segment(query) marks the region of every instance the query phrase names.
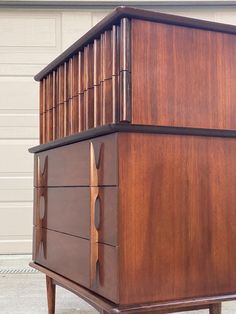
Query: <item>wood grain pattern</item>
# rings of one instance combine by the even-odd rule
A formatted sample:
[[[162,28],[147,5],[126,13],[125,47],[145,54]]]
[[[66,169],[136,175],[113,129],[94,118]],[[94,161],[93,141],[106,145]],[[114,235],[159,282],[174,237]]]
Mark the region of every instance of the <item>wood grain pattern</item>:
[[[107,313],[125,313],[134,311],[137,313],[150,313],[163,314],[163,310],[165,307],[169,314],[170,313],[180,311],[185,311],[209,308],[210,305],[216,304],[222,301],[228,301],[234,299],[236,295],[229,295],[222,297],[217,296],[213,298],[214,297],[207,297],[197,298],[192,300],[174,301],[166,303],[156,303],[141,305],[142,304],[127,306],[117,305],[107,300],[95,293],[75,283],[74,282],[63,277],[31,261],[30,266],[38,270],[53,279],[54,284],[58,285],[68,290],[77,295],[95,308],[95,309],[101,313],[104,311]]]
[[[135,123],[135,119],[132,115],[132,110],[136,110],[136,103],[134,107],[133,105],[136,98],[132,99],[132,106],[131,103],[131,76],[130,72],[126,71],[121,71],[120,74],[119,83],[120,81],[120,91],[119,98],[120,102],[119,115],[119,120],[125,122],[130,122]],[[145,108],[144,111],[146,110],[146,106],[141,108]],[[131,106],[133,107],[131,111]]]
[[[104,80],[111,79],[112,75],[112,31],[110,30],[108,30],[104,32],[103,39],[103,46],[102,55],[103,59],[102,66],[102,79]]]
[[[52,117],[53,129],[52,140],[55,140],[57,137],[57,128],[58,124],[57,117],[57,75],[56,71],[53,71],[52,76]]]
[[[94,63],[94,59],[93,44],[88,44],[84,49],[84,90],[86,90],[93,87],[93,83],[94,77],[93,73]]]
[[[114,122],[113,121],[113,112],[112,93],[112,79],[106,79],[102,84],[102,123],[103,125]]]
[[[79,116],[78,131],[80,132],[85,130],[85,110],[84,97],[84,93],[78,95],[78,106],[79,114],[78,112]]]
[[[235,188],[236,184],[236,166],[235,161],[236,143],[235,139],[213,138],[186,136],[134,134],[120,134],[118,139],[119,151],[119,207],[120,279],[120,302],[124,304],[173,300],[214,295],[221,295],[236,292],[236,273],[235,269],[236,255],[232,249],[236,244],[236,228],[234,222],[236,218],[235,206],[236,202]]]
[[[43,114],[45,110],[44,108],[45,104],[44,95],[44,80],[43,80],[41,81],[40,82],[40,89],[39,93],[40,101],[40,112],[39,116],[40,134],[40,144],[43,144],[44,142],[44,134],[45,130],[44,121],[44,116]]]
[[[112,121],[113,123],[117,123],[121,121],[120,116],[120,106],[119,108],[120,102],[120,89],[119,91],[120,85],[120,76],[112,76]]]
[[[95,85],[94,88],[94,127],[96,127],[102,125],[102,91],[102,86],[100,85]]]
[[[78,132],[79,126],[79,99],[78,95],[74,96],[73,96],[71,104],[71,134],[74,134]]]
[[[84,99],[85,117],[85,129],[89,129],[94,127],[94,88],[90,88],[86,90],[85,89],[84,95]]]
[[[78,143],[43,152],[36,155],[35,160],[39,160],[39,166],[35,166],[35,187],[46,186],[52,187],[63,186],[87,186],[91,185],[90,178],[90,141],[97,147],[101,146],[103,147],[99,164],[97,171],[98,171],[98,186],[116,186],[118,183],[117,146],[117,138],[116,134],[112,134],[105,137],[99,137],[89,141],[80,142]],[[38,180],[38,172],[43,173],[43,179]]]
[[[236,129],[236,107],[234,101],[236,97],[236,70],[235,64],[236,42],[234,35],[213,32],[146,21],[132,20],[132,123],[143,124],[211,128]]]
[[[131,21],[127,18],[122,18],[120,24],[120,34],[121,38],[120,43],[121,48],[120,49],[120,71],[126,71],[130,72],[131,70],[131,57],[130,59],[131,53]]]
[[[210,312],[208,313],[213,314],[221,314],[221,303],[217,304],[214,304],[210,306]]]
[[[236,28],[234,25],[230,25],[201,20],[179,16],[171,15],[153,11],[147,10],[143,10],[135,8],[122,6],[116,8],[99,23],[90,30],[76,42],[53,61],[44,69],[39,73],[35,76],[35,80],[39,81],[52,70],[62,63],[66,59],[72,55],[92,41],[93,39],[98,37],[101,33],[110,28],[113,24],[118,24],[120,20],[124,18],[133,19],[147,20],[152,21],[158,23],[164,23],[166,24],[184,26],[190,28],[194,28],[213,31],[232,34],[236,34]]]
[[[63,125],[64,132],[63,136],[65,137],[65,136],[69,135],[68,128],[68,86],[69,88],[68,79],[68,62],[64,62],[64,78],[63,83],[64,81],[63,92],[63,97],[64,95],[63,102]]]
[[[34,189],[34,225],[37,226],[42,225],[43,228],[65,233],[83,238],[90,239],[90,207],[91,195],[89,187],[66,187],[46,188],[42,187]],[[97,194],[100,200],[99,226],[98,235],[98,242],[114,246],[118,246],[117,231],[118,192],[117,187],[99,187]],[[41,222],[42,210],[44,212],[44,216]]]
[[[40,250],[36,255],[35,261],[41,265],[42,265],[88,288],[90,285],[89,280],[90,276],[89,269],[90,243],[88,240],[49,230],[43,228],[43,232],[46,238],[46,246],[47,258],[44,257]],[[38,232],[38,228],[34,227],[36,233]]]
[[[50,277],[46,276],[46,284],[47,292],[48,310],[48,314],[55,314],[55,308],[56,290],[56,286],[53,282],[53,281]]]
[[[43,229],[46,240],[46,246],[47,258],[44,257],[40,250],[35,256],[35,262],[85,287],[90,288],[90,270],[89,266],[90,248],[90,241],[88,240],[49,230]],[[114,302],[117,302],[117,248],[107,245],[99,244],[99,271],[96,283],[92,290],[99,291],[99,294],[109,299]],[[34,232],[38,233],[38,228],[34,226]]]
[[[84,76],[84,53],[81,51],[79,51],[78,54],[78,93],[83,93],[84,91],[84,78],[83,80]]]
[[[100,85],[101,79],[101,43],[100,39],[95,39],[94,42],[93,47],[94,45],[94,73],[93,71],[94,77],[93,86],[97,86]]]
[[[120,71],[120,26],[117,25],[113,25],[112,28],[112,76],[118,76]]]

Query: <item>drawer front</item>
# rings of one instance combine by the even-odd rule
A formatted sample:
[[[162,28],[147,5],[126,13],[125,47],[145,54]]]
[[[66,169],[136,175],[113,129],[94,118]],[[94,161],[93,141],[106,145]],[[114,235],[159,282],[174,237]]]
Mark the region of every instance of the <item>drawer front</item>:
[[[33,260],[37,263],[73,281],[96,292],[102,296],[118,304],[118,283],[117,248],[108,245],[100,244],[98,246],[98,261],[95,275],[95,278],[91,278],[91,245],[90,241],[85,239],[37,227],[34,227],[34,235]]]
[[[55,187],[60,186],[88,186],[92,185],[109,186],[114,186],[118,184],[117,165],[117,137],[115,133],[107,136],[100,137],[90,140],[76,143],[52,149],[35,155],[35,177],[34,184],[36,187],[45,186]]]
[[[34,190],[34,225],[53,230],[88,239],[90,239],[90,218],[91,212],[90,207],[95,204],[91,204],[91,191],[89,187],[65,187],[49,188],[41,187]],[[117,245],[117,194],[118,192],[117,187],[99,187],[98,192],[98,199],[92,201],[96,203],[95,215],[96,215],[95,219],[98,230],[98,241],[115,246]]]

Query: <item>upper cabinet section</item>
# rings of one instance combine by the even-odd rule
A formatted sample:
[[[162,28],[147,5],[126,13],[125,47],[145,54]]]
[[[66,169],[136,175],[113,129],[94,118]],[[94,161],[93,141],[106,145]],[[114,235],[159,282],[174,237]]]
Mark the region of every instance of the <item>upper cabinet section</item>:
[[[155,125],[181,127],[225,129],[236,129],[236,27],[232,26],[186,18],[130,8],[120,7],[111,13],[37,75],[35,79],[40,81],[40,144],[44,143],[106,124],[122,122],[134,124]]]
[[[132,123],[166,126],[223,129],[236,129],[236,35],[206,30],[133,19],[131,24],[132,60]]]
[[[110,123],[122,122],[131,122],[130,109],[131,105],[130,100],[130,91],[126,89],[130,84],[130,20],[126,18],[122,18],[118,25],[113,25],[76,52],[68,59],[51,71],[40,80],[40,142],[44,143],[89,129]]]

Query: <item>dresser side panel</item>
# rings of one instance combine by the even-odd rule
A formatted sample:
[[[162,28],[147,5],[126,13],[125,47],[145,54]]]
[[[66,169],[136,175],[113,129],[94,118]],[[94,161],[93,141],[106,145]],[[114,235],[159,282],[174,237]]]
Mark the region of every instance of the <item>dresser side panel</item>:
[[[125,304],[185,299],[203,296],[218,296],[236,292],[236,251],[232,248],[236,247],[236,195],[235,191],[236,181],[236,165],[235,161],[236,145],[236,140],[232,139],[171,135],[130,134],[119,134],[119,234],[120,300],[121,304]]]

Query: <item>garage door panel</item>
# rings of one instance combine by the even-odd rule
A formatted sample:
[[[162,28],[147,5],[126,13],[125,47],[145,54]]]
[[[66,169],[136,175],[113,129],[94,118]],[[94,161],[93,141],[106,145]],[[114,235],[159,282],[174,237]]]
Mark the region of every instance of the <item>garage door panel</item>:
[[[27,11],[16,13],[12,13],[15,11],[11,12],[6,12],[0,15],[0,36],[1,40],[0,47],[11,47],[15,48],[22,47],[27,50],[27,48],[47,47],[51,47],[55,48],[59,45],[58,41],[60,41],[59,35],[60,29],[60,14],[41,14],[34,12],[27,12]]]
[[[38,128],[36,127],[21,127],[23,128],[17,127],[0,127],[0,138],[10,138],[8,139],[16,138],[20,138],[24,137],[27,138],[31,138],[33,139],[38,136]]]
[[[33,178],[26,174],[22,174],[16,173],[15,176],[12,174],[8,177],[7,178],[7,173],[5,178],[1,173],[0,176],[0,209],[3,205],[2,202],[16,202],[32,202],[33,198],[33,193],[32,188],[33,182]],[[0,216],[2,220],[1,213],[0,215]]]
[[[32,78],[18,77],[0,77],[0,93],[1,97],[0,106],[0,114],[4,109],[4,113],[15,113],[14,109],[15,110],[30,110],[31,113],[33,109],[37,114],[38,110],[38,96],[39,92],[38,85]]]
[[[28,148],[32,146],[38,145],[38,141],[32,140],[33,141],[23,140],[0,140],[0,152],[1,156],[0,171],[0,176],[7,173],[18,173],[16,172],[32,173],[33,165],[33,157],[32,155],[28,153]]]
[[[18,173],[14,174],[13,173],[9,174],[5,174],[5,176],[2,174],[0,174],[0,190],[3,191],[4,194],[4,190],[19,190],[32,189],[33,183],[33,177],[31,173]]]
[[[1,218],[0,223],[0,237],[4,238],[7,233],[8,237],[8,238],[14,236],[26,236],[31,234],[32,232],[32,205],[30,202],[28,203],[25,202],[21,204],[9,203],[1,203],[0,206],[0,214]],[[22,220],[24,220],[24,224],[21,223]],[[9,221],[9,214],[11,218]],[[8,221],[7,225],[6,221]]]
[[[21,189],[23,190],[17,189],[7,189],[1,190],[0,188],[0,204],[1,206],[1,202],[12,202],[10,201],[17,202],[32,201],[33,199],[33,194],[32,189]]]
[[[31,138],[33,139],[38,138],[38,129],[39,119],[37,114],[6,114],[0,113],[0,139],[12,139]]]

